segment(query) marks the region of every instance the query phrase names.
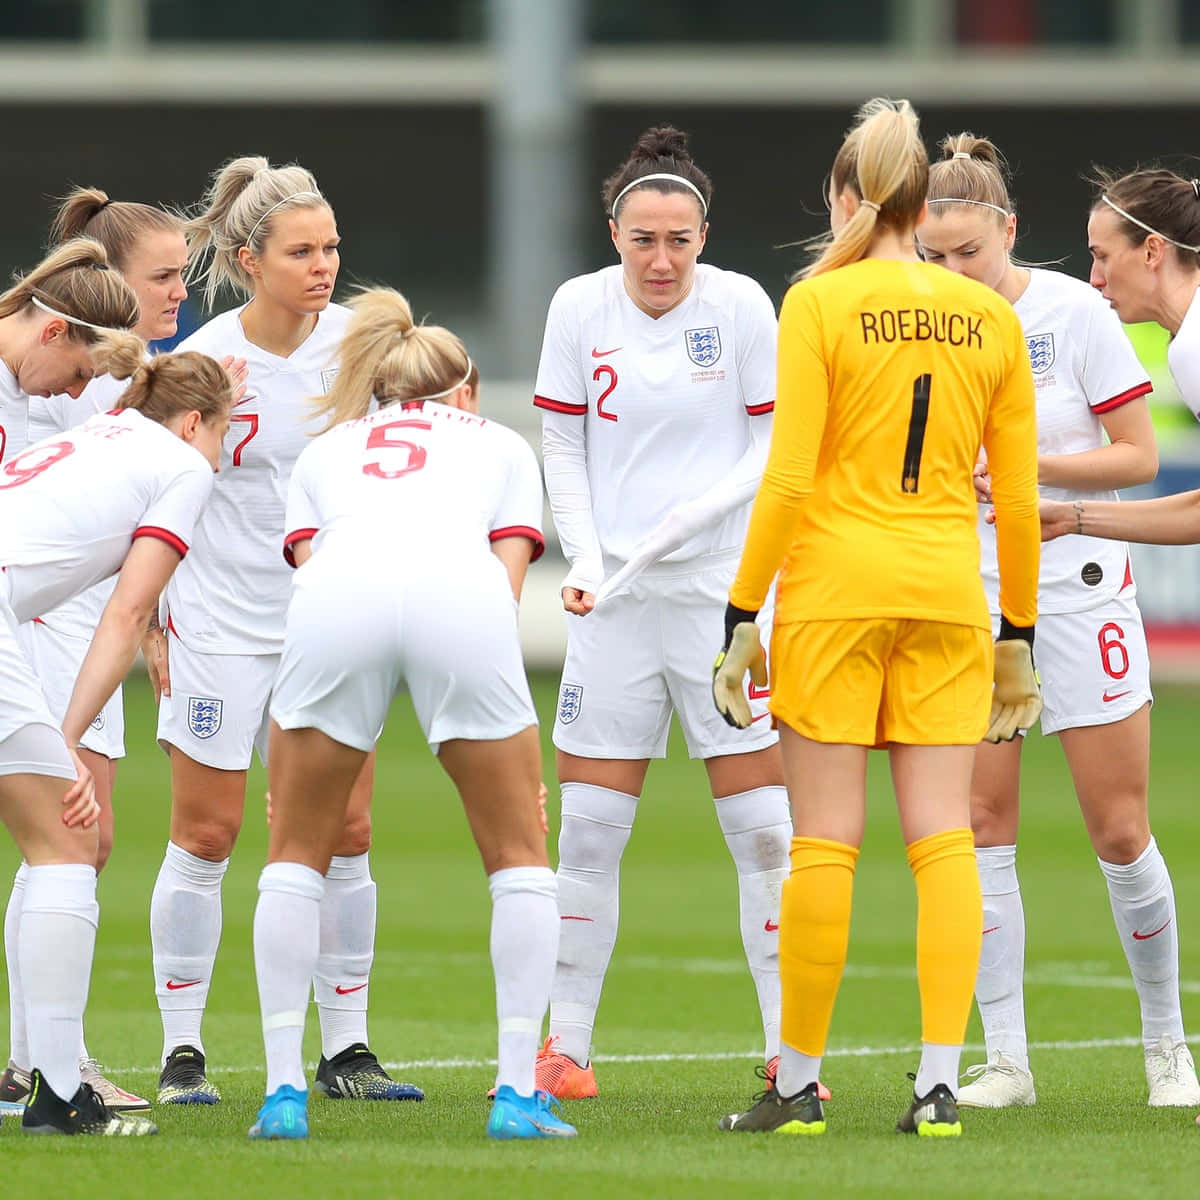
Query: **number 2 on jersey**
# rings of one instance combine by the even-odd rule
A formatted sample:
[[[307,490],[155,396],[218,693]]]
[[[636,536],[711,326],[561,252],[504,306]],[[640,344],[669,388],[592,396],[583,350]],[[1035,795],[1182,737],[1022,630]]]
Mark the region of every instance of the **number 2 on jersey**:
[[[903,465],[901,490],[905,493],[916,493],[918,489],[920,466],[929,408],[931,385],[931,374],[927,373],[916,378],[913,384],[912,405]]]
[[[592,380],[598,382],[607,377],[609,381],[599,396],[597,403],[597,415],[602,419],[616,422],[618,418],[617,414],[604,411],[604,403],[614,390],[617,385],[618,377],[614,368],[608,364],[602,364],[594,369]]]
[[[382,463],[377,461],[365,464],[361,471],[366,475],[383,479],[395,479],[422,469],[428,456],[426,448],[406,439],[391,436],[391,431],[409,429],[432,430],[432,422],[422,418],[409,418],[391,422],[374,428],[367,439],[366,450],[402,450],[406,452],[406,461],[394,469],[385,469]]]

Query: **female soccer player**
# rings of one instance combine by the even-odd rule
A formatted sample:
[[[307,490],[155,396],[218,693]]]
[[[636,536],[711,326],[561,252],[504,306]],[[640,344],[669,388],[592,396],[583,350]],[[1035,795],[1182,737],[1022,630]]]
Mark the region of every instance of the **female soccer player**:
[[[349,313],[330,302],[339,267],[339,237],[333,213],[311,173],[299,166],[273,167],[262,157],[231,160],[215,174],[202,214],[189,223],[190,249],[203,270],[209,307],[225,284],[250,300],[212,319],[181,347],[246,360],[247,391],[234,408],[219,482],[198,530],[194,551],[167,591],[169,669],[155,674],[161,690],[158,736],[172,758],[171,840],[151,898],[151,928],[156,989],[165,1033],[158,1100],[165,1103],[217,1103],[221,1095],[206,1077],[201,1025],[221,930],[221,884],[243,816],[247,770],[256,745],[265,762],[268,700],[279,663],[290,577],[279,553],[288,478],[300,452],[320,426],[313,421],[311,397],[327,392],[336,373],[335,356]],[[422,1100],[420,1089],[391,1080],[367,1046],[366,1001],[376,919],[375,890],[368,863],[371,766],[366,767],[347,814],[347,823],[331,864],[322,913],[322,952],[314,982],[321,1020],[323,1053],[315,1085],[331,1097]],[[164,633],[152,633],[146,650],[152,668],[167,660]]]
[[[1039,588],[1038,662],[1044,697],[1041,732],[1059,734],[1085,822],[1107,884],[1114,918],[1139,996],[1150,1106],[1188,1106],[1200,1103],[1200,1088],[1186,1043],[1180,1002],[1178,937],[1172,881],[1150,829],[1147,806],[1151,699],[1148,652],[1125,544],[1078,536],[1047,547],[1042,554]],[[1117,499],[1116,489],[1148,482],[1157,474],[1157,453],[1145,396],[1152,386],[1112,312],[1088,285],[1056,271],[1020,268],[1009,258],[1017,227],[1000,155],[990,141],[965,133],[943,140],[944,159],[930,169],[929,214],[917,232],[926,259],[990,286],[1014,306],[1029,348],[1038,398],[1039,476],[1042,494],[1058,500]],[[1030,1105],[1037,1099],[1029,1063],[1023,1004],[1024,918],[1015,864],[1021,737],[1008,743],[978,747],[972,782],[972,820],[984,902],[983,948],[976,990],[989,1058],[959,1094],[959,1105],[975,1107]],[[995,533],[979,509],[984,580],[995,629],[999,622]],[[982,499],[988,501],[986,474],[977,477]]]
[[[443,328],[414,326],[408,303],[394,291],[375,290],[357,296],[341,353],[340,372],[322,409],[330,429],[301,454],[288,488],[286,554],[298,567],[288,611],[282,661],[271,704],[270,782],[274,808],[267,865],[260,877],[254,936],[268,1070],[266,1100],[250,1133],[255,1138],[307,1137],[306,1095],[301,1053],[305,1006],[317,959],[323,878],[342,831],[349,797],[400,684],[407,685],[426,737],[459,791],[486,870],[493,902],[492,947],[499,1027],[498,1089],[486,1130],[494,1138],[572,1137],[576,1130],[554,1115],[552,1098],[534,1088],[534,1060],[552,978],[559,925],[555,886],[535,805],[540,779],[540,745],[517,637],[516,606],[528,563],[542,551],[540,478],[532,451],[514,432],[477,417],[478,374],[459,338]],[[344,621],[347,594],[355,595],[356,621]],[[373,395],[381,407],[367,416]]]
[[[671,712],[678,713],[691,756],[704,759],[719,821],[738,874],[742,939],[760,1004],[768,1075],[773,1075],[778,1046],[777,917],[790,829],[776,734],[765,719],[765,693],[753,697],[757,725],[749,737],[730,730],[711,709],[708,674],[698,666],[727,590],[765,455],[774,400],[775,313],[765,292],[749,278],[697,262],[707,238],[711,185],[679,131],[666,126],[643,132],[627,161],[604,184],[604,200],[619,264],[562,284],[550,305],[533,401],[542,410],[545,475],[553,515],[570,568],[561,593],[570,620],[554,737],[562,802],[558,879],[562,927],[548,1039],[539,1058],[538,1084],[561,1099],[597,1095],[590,1057],[595,1016],[618,928],[619,870],[650,759],[664,756]],[[622,587],[614,578],[596,607],[596,594],[607,574],[629,579],[628,563],[645,569]]]
[[[182,280],[187,258],[182,220],[163,210],[149,205],[112,200],[98,188],[77,188],[62,202],[51,228],[52,244],[82,235],[98,241],[137,297],[141,316],[132,331],[146,342],[175,335],[178,307],[187,294]],[[61,720],[79,669],[113,585],[110,579],[20,627],[21,647],[36,673],[52,714]],[[5,950],[9,989],[11,1053],[0,1083],[0,1108],[20,1112],[29,1093],[29,1064],[17,944],[27,868],[23,863],[17,872],[4,920]],[[112,793],[118,760],[125,755],[121,686],[84,733],[78,752],[92,774],[100,810],[97,873],[103,868],[111,851],[113,835]],[[65,392],[28,401],[27,442],[32,443],[76,427],[92,415],[111,410],[129,381],[105,374],[92,379],[78,396]],[[113,1111],[148,1110],[149,1102],[117,1086],[101,1074],[97,1062],[80,1043],[80,1073]],[[10,457],[23,449],[20,424],[9,427],[4,457]]]
[[[138,1136],[157,1132],[147,1119],[110,1113],[100,1095],[80,1079],[78,1055],[97,924],[96,871],[99,811],[88,770],[75,751],[85,731],[132,665],[148,617],[191,540],[194,525],[211,490],[232,401],[229,379],[217,362],[196,353],[167,356],[141,366],[144,344],[131,336],[95,351],[97,368],[134,379],[120,400],[121,410],[95,416],[81,427],[34,444],[5,463],[0,473],[0,698],[0,813],[28,863],[18,939],[32,1079],[21,1125],[29,1133]],[[17,644],[16,624],[51,609],[118,571],[116,586],[102,613],[60,727]],[[100,327],[67,311],[67,300],[35,272],[0,300],[0,311],[11,310],[19,293],[28,306],[95,339]],[[79,274],[104,258],[98,244],[74,241],[53,252],[52,263],[92,246],[97,256]],[[131,324],[137,305],[125,284],[109,292],[126,301]],[[85,296],[98,285],[88,279],[76,285]]]
[[[776,1086],[748,1111],[722,1119],[726,1129],[819,1135],[826,1128],[816,1081],[846,956],[854,871],[865,822],[867,751],[886,746],[917,895],[917,971],[922,1005],[923,1047],[911,1106],[897,1124],[900,1131],[948,1137],[962,1132],[955,1101],[959,1061],[980,953],[981,903],[970,822],[970,780],[976,742],[1010,736],[1036,716],[1039,704],[1032,661],[1038,558],[1034,393],[1024,339],[1011,306],[987,288],[918,261],[913,232],[925,213],[928,164],[915,113],[906,101],[872,100],[861,109],[833,164],[829,192],[832,238],[784,300],[779,331],[778,408],[769,457],[726,613],[726,643],[713,684],[717,707],[742,728],[752,719],[741,685],[746,670],[766,682],[755,618],[780,570],[771,648],[772,712],[778,722],[795,832],[780,913],[781,1057]],[[994,662],[970,482],[981,443],[988,451],[996,509],[1002,619]]]

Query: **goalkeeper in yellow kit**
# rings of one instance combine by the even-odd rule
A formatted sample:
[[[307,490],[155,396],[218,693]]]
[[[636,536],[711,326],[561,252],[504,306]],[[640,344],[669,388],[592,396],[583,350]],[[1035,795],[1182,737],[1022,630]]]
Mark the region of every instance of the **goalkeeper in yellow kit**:
[[[795,834],[779,918],[782,1039],[778,1083],[748,1111],[723,1118],[724,1129],[814,1134],[826,1129],[816,1083],[847,950],[854,871],[865,823],[867,750],[886,747],[918,899],[917,962],[924,1042],[911,1107],[900,1117],[899,1131],[950,1137],[962,1132],[954,1096],[980,952],[983,913],[968,810],[974,748],[981,738],[1009,738],[1036,719],[1041,704],[1032,659],[1039,560],[1036,427],[1033,379],[1022,330],[1011,305],[985,286],[918,260],[913,235],[924,209],[929,165],[914,112],[906,101],[865,104],[835,159],[829,191],[832,237],[784,301],[780,318],[776,415],[769,457],[726,615],[726,642],[714,676],[714,699],[731,724],[744,725],[750,716],[741,685],[747,668],[763,684],[766,667],[752,620],[779,572],[771,656],[771,711],[779,727]],[[991,470],[1000,567],[1002,623],[994,654],[982,582],[972,473],[982,444]]]

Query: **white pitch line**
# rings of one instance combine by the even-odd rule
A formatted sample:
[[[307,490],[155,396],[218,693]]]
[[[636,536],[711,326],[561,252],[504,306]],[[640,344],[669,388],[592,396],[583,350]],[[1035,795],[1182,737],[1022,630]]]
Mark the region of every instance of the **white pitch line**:
[[[740,1051],[659,1053],[651,1054],[596,1055],[593,1060],[598,1063],[630,1064],[754,1060],[762,1057],[757,1050]],[[496,1059],[470,1058],[386,1061],[382,1064],[388,1071],[475,1069],[496,1067]],[[1083,1051],[1096,1049],[1140,1047],[1141,1037],[1116,1037],[1072,1041],[1064,1040],[1036,1041],[1029,1044],[1031,1050]],[[826,1051],[825,1058],[851,1058],[880,1057],[921,1054],[920,1043],[898,1046],[868,1046],[833,1048]],[[158,1074],[160,1067],[111,1067],[111,1074]],[[243,1070],[247,1068],[211,1067],[207,1073],[225,1074]],[[986,1048],[981,1044],[967,1044],[964,1051],[983,1053]],[[306,1068],[311,1072],[317,1065],[310,1062]],[[1197,1035],[1187,1035],[1189,1041],[1197,1041]]]

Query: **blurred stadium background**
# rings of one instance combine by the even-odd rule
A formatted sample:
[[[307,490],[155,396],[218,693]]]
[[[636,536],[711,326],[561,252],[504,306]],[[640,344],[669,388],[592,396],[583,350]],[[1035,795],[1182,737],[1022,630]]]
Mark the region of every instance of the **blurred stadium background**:
[[[530,396],[546,304],[559,281],[612,260],[598,187],[644,125],[667,120],[689,131],[696,156],[716,182],[708,258],[756,277],[778,301],[800,256],[791,244],[823,227],[822,179],[853,108],[871,94],[906,95],[920,108],[928,142],[965,127],[992,137],[1011,159],[1020,221],[1020,255],[1086,276],[1087,172],[1095,162],[1125,169],[1157,158],[1191,171],[1200,70],[1200,0],[715,0],[156,0],[4,0],[0,5],[0,114],[3,120],[0,262],[23,267],[37,258],[54,197],[76,183],[102,186],[113,197],[191,205],[214,166],[239,153],[309,165],[335,207],[344,238],[342,282],[386,282],[408,293],[418,311],[463,333],[484,373],[486,408],[538,441]],[[1153,633],[1159,674],[1200,673],[1200,551],[1137,549],[1139,596]],[[1155,492],[1200,485],[1200,431],[1170,388],[1162,330],[1142,327],[1133,334],[1154,376],[1163,466]],[[533,661],[552,666],[565,636],[556,592],[563,565],[551,552],[533,575],[523,621]],[[205,318],[193,304],[184,329]]]

